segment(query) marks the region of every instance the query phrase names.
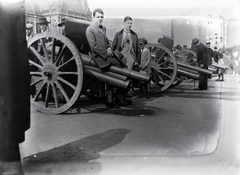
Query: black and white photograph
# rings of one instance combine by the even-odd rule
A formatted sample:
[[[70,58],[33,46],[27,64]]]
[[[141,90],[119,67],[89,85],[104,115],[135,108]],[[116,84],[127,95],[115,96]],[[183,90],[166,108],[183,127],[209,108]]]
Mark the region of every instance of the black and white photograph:
[[[240,0],[123,0],[119,1],[107,0],[0,0],[0,160],[0,175],[240,175],[240,25]]]

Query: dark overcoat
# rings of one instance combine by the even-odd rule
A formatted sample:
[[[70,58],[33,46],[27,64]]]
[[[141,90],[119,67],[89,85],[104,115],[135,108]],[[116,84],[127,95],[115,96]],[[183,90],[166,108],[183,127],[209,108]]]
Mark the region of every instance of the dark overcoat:
[[[197,62],[199,65],[202,64],[205,66],[208,66],[208,57],[209,59],[208,49],[204,44],[200,43],[197,47]]]
[[[86,30],[86,36],[90,47],[92,51],[92,58],[99,67],[100,68],[104,68],[109,66],[110,64],[110,60],[106,58],[108,58],[107,51],[108,47],[111,47],[108,39],[106,35],[106,29],[104,26],[101,28],[94,23],[92,23]]]
[[[138,36],[134,31],[130,30],[131,35],[133,43],[133,49],[134,53],[133,53],[136,57],[136,61],[139,65],[140,64],[141,56],[140,46],[139,45]],[[115,34],[114,39],[112,44],[112,48],[113,50],[118,49],[116,50],[122,51],[122,46],[123,30],[125,29],[123,29],[121,30]]]

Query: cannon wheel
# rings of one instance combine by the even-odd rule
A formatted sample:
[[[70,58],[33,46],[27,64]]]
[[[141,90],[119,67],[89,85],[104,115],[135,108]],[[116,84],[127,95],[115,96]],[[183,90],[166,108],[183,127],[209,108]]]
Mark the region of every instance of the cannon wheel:
[[[34,36],[28,43],[28,49],[30,56],[28,55],[30,67],[31,82],[30,87],[35,89],[35,93],[33,94],[31,100],[33,105],[40,111],[44,113],[51,114],[57,114],[62,113],[66,111],[75,103],[79,96],[82,88],[83,78],[83,67],[80,53],[73,43],[69,39],[62,35],[56,33],[46,32]]]
[[[174,54],[175,57],[178,63],[179,62],[186,64],[193,65],[191,66],[196,66],[196,62],[197,58],[196,54],[193,50],[185,49],[183,50],[176,50],[176,52]],[[174,87],[178,85],[184,81],[184,80],[188,78],[184,76],[177,75],[175,80],[171,86],[172,87]]]
[[[149,73],[151,77],[150,88],[151,89],[152,89],[156,92],[161,92],[167,90],[175,80],[177,73],[177,63],[175,58],[172,52],[166,47],[162,45],[156,44],[147,44],[146,47],[150,50],[151,56],[151,60],[149,64]]]
[[[187,63],[188,64],[194,66],[196,66],[197,58],[197,57],[196,53],[192,50],[187,49],[185,50],[181,50],[180,52],[185,55],[185,56]]]
[[[180,62],[186,64],[188,64],[186,55],[180,50],[176,49],[174,52],[175,60],[176,58],[177,63]],[[182,83],[186,78],[187,77],[183,76],[177,74],[175,79],[172,84],[171,87],[174,87]]]

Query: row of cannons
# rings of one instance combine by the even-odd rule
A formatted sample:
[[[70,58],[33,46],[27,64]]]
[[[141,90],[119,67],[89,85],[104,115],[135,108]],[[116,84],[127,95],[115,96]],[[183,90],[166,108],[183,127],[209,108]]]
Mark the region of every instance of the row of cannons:
[[[59,114],[68,111],[82,94],[92,99],[105,98],[105,85],[108,84],[124,90],[128,90],[132,87],[133,81],[137,81],[145,83],[150,83],[150,90],[156,93],[160,93],[179,84],[186,79],[192,79],[197,80],[200,73],[206,74],[212,77],[212,71],[200,68],[193,64],[196,62],[196,55],[192,50],[175,51],[171,51],[173,41],[167,37],[163,37],[162,45],[156,44],[148,44],[147,46],[150,50],[152,59],[150,63],[150,75],[145,75],[133,70],[111,66],[109,70],[104,72],[96,66],[90,55],[90,49],[85,34],[86,28],[91,24],[88,22],[74,19],[66,20],[65,35],[47,32],[36,35],[28,42],[28,56],[30,67],[31,82],[30,89],[34,89],[35,91],[31,101],[38,111],[48,114]]]

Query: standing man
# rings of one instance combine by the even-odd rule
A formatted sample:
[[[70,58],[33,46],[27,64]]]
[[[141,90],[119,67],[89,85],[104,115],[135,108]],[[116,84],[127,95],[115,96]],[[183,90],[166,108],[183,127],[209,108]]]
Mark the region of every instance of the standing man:
[[[132,30],[131,29],[133,22],[132,18],[128,16],[127,15],[124,19],[123,24],[123,29],[116,33],[113,41],[112,46],[113,50],[117,49],[118,50],[123,54],[126,59],[126,64],[128,69],[132,70],[134,65],[138,65],[140,64],[141,54],[138,38],[138,35]]]
[[[51,22],[48,22],[46,18],[40,18],[38,24],[40,25],[40,29],[41,33],[49,31],[48,30],[48,24]]]
[[[213,56],[214,62],[217,63],[218,63],[219,57],[219,53],[217,49],[219,48],[215,47],[214,46]]]
[[[60,24],[59,22],[58,27],[61,27],[61,34],[64,35],[65,35],[65,29],[66,19],[64,18],[62,18]]]
[[[93,11],[93,20],[91,24],[86,30],[86,36],[90,47],[92,52],[92,58],[99,68],[103,70],[107,70],[109,69],[111,65],[120,66],[124,66],[119,57],[115,56],[118,54],[114,54],[114,53],[110,45],[110,43],[106,35],[106,27],[102,25],[103,20],[104,18],[104,14],[102,10],[98,8]],[[113,98],[113,87],[109,85],[107,85],[107,95],[106,106],[110,107],[111,108],[118,108],[118,106],[114,103]]]
[[[212,63],[213,53],[214,53],[212,49],[211,48],[211,44],[212,43],[208,42],[207,41],[206,46],[208,50],[209,57],[208,58],[208,65],[211,65]]]
[[[157,42],[158,40],[158,44],[161,44],[163,39],[164,38],[158,38]]]
[[[28,42],[33,36],[32,31],[33,33],[33,24],[29,23],[27,23],[26,26],[26,41]],[[36,93],[36,85],[32,85],[31,87],[30,85],[30,93],[32,96],[33,98]],[[36,67],[30,64],[29,63],[29,67],[30,71],[36,71]],[[26,50],[27,56],[28,58],[32,58],[32,57],[34,58],[32,54],[28,49],[27,52]],[[34,47],[37,48],[37,46],[38,45],[34,44]],[[30,74],[30,83],[32,78],[32,77]]]
[[[149,69],[149,64],[151,60],[151,55],[150,51],[146,46],[148,42],[148,40],[144,37],[140,38],[139,41],[142,55],[141,53],[140,73],[147,74],[149,75],[150,73]],[[145,88],[145,90],[146,98],[148,99],[150,98],[149,93],[149,83],[141,83],[140,81],[140,89],[141,95],[140,93],[139,98],[142,98],[143,96],[143,88]]]
[[[208,49],[204,44],[200,43],[199,39],[198,38],[194,38],[193,40],[192,38],[192,43],[196,48],[197,59],[197,63],[199,67],[204,69],[208,69],[208,60],[209,58]],[[197,90],[207,90],[208,88],[208,76],[204,74],[200,74],[199,79],[199,83],[198,88],[194,89]]]
[[[188,49],[187,45],[183,45],[183,50],[188,50]]]
[[[27,23],[26,26],[26,39],[27,41],[31,39],[33,36],[32,31],[33,33],[33,24],[29,23]]]

